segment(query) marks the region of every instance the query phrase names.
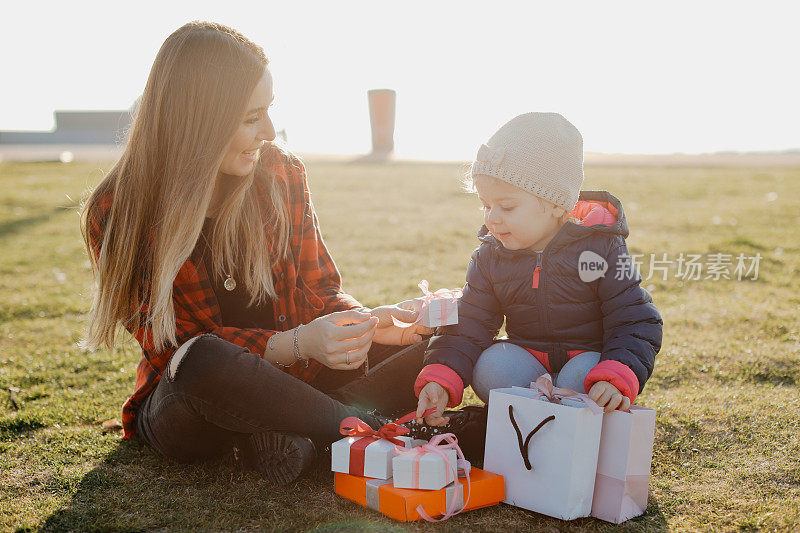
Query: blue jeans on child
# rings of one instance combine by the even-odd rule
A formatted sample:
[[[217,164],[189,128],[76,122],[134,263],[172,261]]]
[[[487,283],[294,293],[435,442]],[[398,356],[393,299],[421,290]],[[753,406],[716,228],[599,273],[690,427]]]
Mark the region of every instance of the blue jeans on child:
[[[474,368],[472,387],[477,396],[484,402],[488,402],[490,389],[517,386],[529,387],[530,383],[547,372],[544,366],[528,351],[509,342],[497,342],[482,352]],[[563,367],[560,372],[551,374],[555,386],[570,389],[580,393],[585,392],[583,384],[588,373],[600,361],[600,353],[588,351],[571,358]]]

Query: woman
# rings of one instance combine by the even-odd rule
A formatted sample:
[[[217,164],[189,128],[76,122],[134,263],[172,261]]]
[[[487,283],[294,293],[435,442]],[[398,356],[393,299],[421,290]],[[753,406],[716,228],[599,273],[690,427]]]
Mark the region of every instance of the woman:
[[[238,449],[237,457],[276,483],[286,483],[296,478],[315,456],[312,440],[325,443],[337,438],[339,421],[355,415],[375,426],[383,421],[361,407],[379,408],[383,413],[414,408],[413,381],[422,364],[422,335],[430,332],[420,326],[403,329],[393,326],[391,317],[413,322],[417,314],[395,305],[368,310],[342,291],[337,270],[323,243],[301,161],[270,143],[276,135],[267,111],[273,99],[271,76],[263,50],[230,27],[195,21],[176,30],[163,44],[152,67],[123,156],[93,192],[82,210],[82,231],[97,284],[88,324],[87,347],[112,346],[119,323],[137,339],[142,349],[134,392],[123,407],[124,437],[138,435],[161,454],[184,461],[206,460]],[[386,359],[382,369],[362,378],[368,354],[373,365]],[[403,351],[385,345],[416,345]]]

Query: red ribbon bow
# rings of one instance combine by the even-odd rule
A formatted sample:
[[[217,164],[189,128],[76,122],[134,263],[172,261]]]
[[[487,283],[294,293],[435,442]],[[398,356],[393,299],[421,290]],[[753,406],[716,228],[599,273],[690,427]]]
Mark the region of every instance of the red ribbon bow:
[[[356,417],[347,417],[340,423],[340,432],[342,435],[360,438],[363,437],[369,437],[373,439],[370,442],[381,439],[387,440],[401,446],[405,446],[404,442],[396,438],[409,433],[409,429],[395,422],[391,422],[384,425],[377,431],[360,419]]]
[[[379,440],[386,440],[402,447],[406,444],[395,437],[407,434],[410,430],[402,425],[416,417],[416,412],[410,412],[397,420],[386,424],[376,431],[364,421],[356,417],[346,417],[340,424],[340,434],[359,439],[350,445],[349,473],[353,475],[364,476],[366,447]],[[436,410],[432,407],[423,413],[423,418]]]

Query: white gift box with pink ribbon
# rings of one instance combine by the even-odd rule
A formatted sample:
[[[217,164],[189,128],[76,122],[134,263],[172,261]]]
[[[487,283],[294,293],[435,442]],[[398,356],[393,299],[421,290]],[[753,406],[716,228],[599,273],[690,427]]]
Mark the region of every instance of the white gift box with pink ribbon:
[[[458,324],[458,301],[462,294],[461,289],[440,289],[431,293],[427,280],[422,280],[418,285],[425,295],[414,299],[414,310],[420,314],[414,323],[420,323],[426,327],[437,327]],[[409,327],[413,323],[404,323],[393,317],[394,324],[401,327]]]
[[[425,521],[442,521],[466,509],[471,495],[471,483],[470,479],[471,465],[465,458],[457,443],[457,437],[451,433],[436,435],[427,443],[423,442],[409,449],[398,446],[396,450],[397,455],[393,459],[393,487],[400,489],[412,489],[437,491],[449,486],[457,489],[462,486],[456,479],[465,476],[467,493],[460,509],[456,510],[459,505],[455,498],[451,500],[444,515],[439,519],[431,519],[420,505],[416,510]]]
[[[444,434],[434,437],[430,443],[408,449],[398,449],[397,454],[392,460],[394,487],[399,488],[434,490],[441,489],[456,479],[459,463],[459,450],[457,446],[455,436],[451,434]]]
[[[458,310],[457,299],[449,295],[445,296],[437,295],[430,299],[420,298],[414,299],[419,302],[420,312],[420,319],[423,326],[428,327],[437,327],[458,324]]]

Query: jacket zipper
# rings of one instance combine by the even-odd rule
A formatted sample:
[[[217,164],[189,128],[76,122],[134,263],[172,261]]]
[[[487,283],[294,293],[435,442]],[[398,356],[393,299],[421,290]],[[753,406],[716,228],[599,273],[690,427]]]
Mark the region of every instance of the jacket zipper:
[[[548,311],[546,303],[546,297],[545,286],[547,278],[543,276],[540,281],[539,288],[538,300],[541,322],[546,333],[550,331],[548,320]],[[541,274],[544,254],[546,252],[542,252],[536,260]],[[548,353],[548,360],[550,356]]]
[[[532,288],[537,289],[539,288],[540,280],[540,275],[542,267],[542,253],[537,251],[537,263],[533,273],[532,284]]]
[[[547,278],[541,277],[544,252],[539,252],[537,255],[537,265],[534,271],[534,279],[533,288],[538,289],[537,300],[537,305],[539,312],[542,331],[549,332],[549,327],[547,323],[547,312],[545,299],[544,284]],[[550,360],[551,353],[547,353],[547,359]]]

